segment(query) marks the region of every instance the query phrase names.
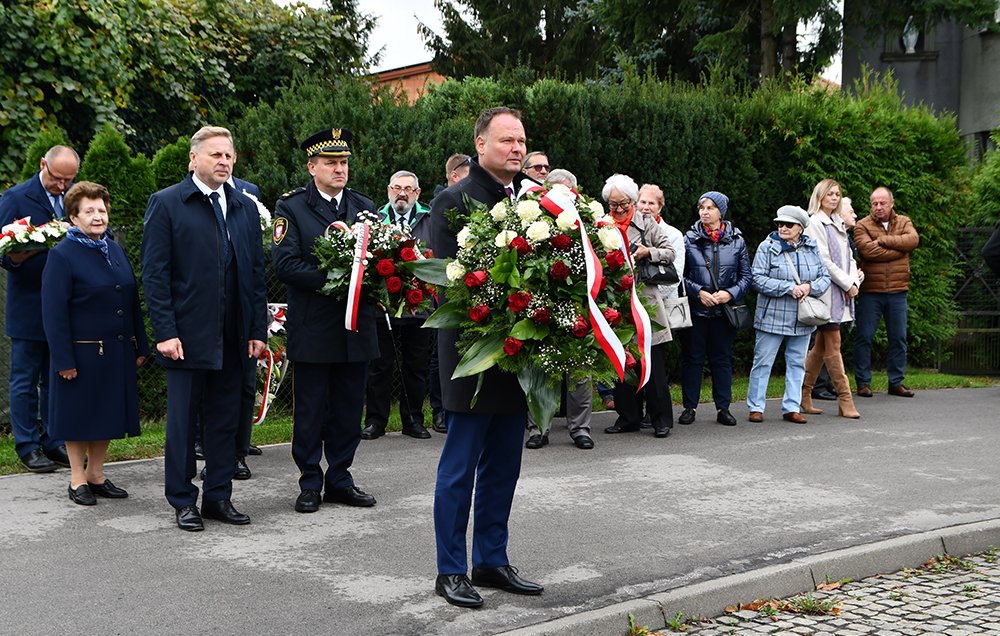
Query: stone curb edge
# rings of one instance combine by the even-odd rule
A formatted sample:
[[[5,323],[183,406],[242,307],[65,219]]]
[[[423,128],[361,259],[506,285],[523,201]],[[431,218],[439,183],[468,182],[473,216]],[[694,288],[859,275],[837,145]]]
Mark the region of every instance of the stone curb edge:
[[[501,633],[505,636],[608,636],[624,634],[627,630],[629,613],[635,616],[635,623],[653,631],[665,629],[667,620],[672,619],[680,612],[686,617],[695,616],[711,617],[723,614],[727,605],[763,598],[782,598],[812,591],[825,580],[859,579],[923,565],[932,557],[945,553],[958,557],[982,552],[993,546],[1000,546],[1000,518],[985,521],[959,525],[795,559],[790,562],[699,583]]]

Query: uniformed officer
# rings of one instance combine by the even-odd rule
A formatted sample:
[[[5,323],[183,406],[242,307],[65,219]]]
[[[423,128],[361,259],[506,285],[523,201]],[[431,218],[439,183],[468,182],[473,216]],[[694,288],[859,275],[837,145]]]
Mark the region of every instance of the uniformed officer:
[[[311,250],[316,239],[336,220],[353,223],[361,211],[374,211],[373,200],[346,187],[349,171],[351,132],[340,127],[319,131],[300,144],[308,158],[307,167],[313,179],[308,185],[283,195],[276,204],[272,251],[273,265],[279,279],[287,285],[287,354],[293,366],[293,458],[301,473],[299,481],[300,491],[294,510],[305,513],[317,511],[321,501],[364,507],[374,506],[375,498],[356,487],[349,471],[358,445],[369,361],[379,357],[374,308],[362,301],[359,310],[357,333],[344,328],[346,300],[321,294],[326,278]],[[325,477],[319,461],[324,454],[328,465]]]

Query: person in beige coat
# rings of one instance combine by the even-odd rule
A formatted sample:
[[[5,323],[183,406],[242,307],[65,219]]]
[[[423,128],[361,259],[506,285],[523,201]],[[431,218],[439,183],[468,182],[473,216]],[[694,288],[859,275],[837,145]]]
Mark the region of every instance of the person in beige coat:
[[[645,285],[642,294],[656,310],[650,317],[654,329],[649,363],[651,370],[650,380],[638,395],[634,387],[618,381],[614,389],[615,409],[618,415],[616,422],[604,430],[609,434],[639,431],[643,417],[643,400],[649,413],[655,436],[659,438],[667,437],[673,425],[672,406],[668,385],[665,360],[665,344],[673,339],[657,284]],[[636,213],[636,205],[639,195],[639,188],[635,181],[626,175],[615,174],[606,181],[602,194],[617,227],[625,230],[635,264],[645,259],[655,263],[673,263],[675,251],[666,233],[655,221],[651,215]]]
[[[850,385],[841,354],[841,325],[854,322],[854,298],[858,294],[862,279],[850,247],[847,229],[841,215],[843,200],[839,184],[832,179],[824,179],[815,186],[809,203],[810,223],[804,232],[816,241],[818,250],[831,278],[831,286],[820,298],[830,308],[831,322],[817,328],[814,345],[805,359],[806,373],[802,389],[801,411],[808,414],[821,414],[822,410],[812,405],[812,390],[822,367],[826,365],[838,396],[838,416],[857,419],[860,415],[854,404]]]

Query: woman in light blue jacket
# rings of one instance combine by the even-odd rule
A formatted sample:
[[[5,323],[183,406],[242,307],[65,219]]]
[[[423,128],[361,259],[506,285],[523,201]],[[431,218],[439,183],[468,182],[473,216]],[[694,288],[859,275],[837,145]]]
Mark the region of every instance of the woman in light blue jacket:
[[[819,253],[815,240],[802,233],[810,221],[806,211],[796,206],[781,206],[774,220],[778,227],[758,247],[752,266],[752,286],[758,293],[754,322],[756,336],[753,365],[750,376],[747,402],[750,422],[763,422],[767,386],[773,363],[780,347],[784,342],[786,367],[786,386],[782,403],[783,419],[796,423],[807,423],[799,411],[805,368],[805,360],[811,335],[815,327],[798,322],[798,308],[800,300],[808,295],[819,299],[830,287],[830,277]]]

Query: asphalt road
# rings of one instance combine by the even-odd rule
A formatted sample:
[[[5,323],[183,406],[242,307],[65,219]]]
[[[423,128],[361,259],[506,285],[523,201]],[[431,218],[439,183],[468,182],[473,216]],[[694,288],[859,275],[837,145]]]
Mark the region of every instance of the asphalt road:
[[[485,608],[469,611],[449,606],[432,592],[435,568],[432,508],[435,470],[443,435],[423,442],[394,434],[361,444],[353,472],[358,485],[378,498],[378,506],[362,510],[327,504],[311,516],[293,512],[297,475],[287,445],[268,447],[262,457],[250,458],[254,479],[235,483],[234,504],[253,518],[250,526],[232,527],[208,520],[204,533],[180,532],[162,493],[162,459],[111,465],[106,474],[132,494],[126,501],[101,500],[96,507],[78,507],[67,498],[68,472],[0,477],[0,634],[50,633],[159,634],[194,631],[216,634],[492,634],[729,574],[743,572],[799,557],[927,530],[999,517],[1000,386],[987,389],[922,391],[913,400],[880,395],[858,403],[864,418],[854,421],[829,415],[811,416],[807,426],[782,422],[779,401],[769,401],[764,424],[747,424],[745,405],[733,405],[740,425],[732,429],[715,424],[711,405],[702,405],[693,426],[677,426],[669,438],[657,441],[650,432],[609,436],[601,431],[612,419],[610,414],[594,415],[595,450],[580,452],[558,426],[547,448],[524,452],[524,464],[511,518],[510,559],[522,574],[547,586],[540,597],[521,597],[484,589]]]

